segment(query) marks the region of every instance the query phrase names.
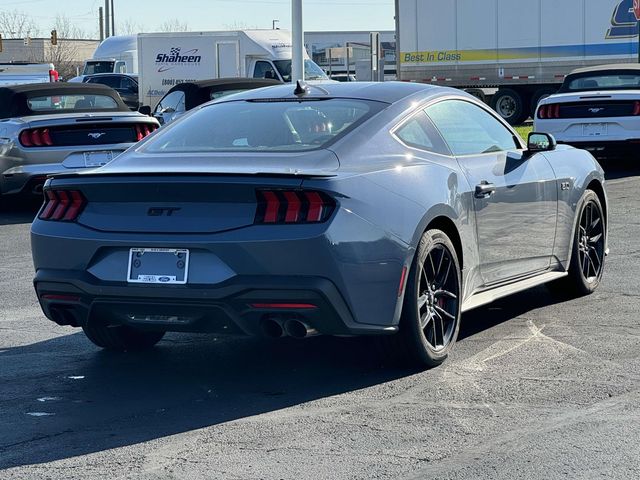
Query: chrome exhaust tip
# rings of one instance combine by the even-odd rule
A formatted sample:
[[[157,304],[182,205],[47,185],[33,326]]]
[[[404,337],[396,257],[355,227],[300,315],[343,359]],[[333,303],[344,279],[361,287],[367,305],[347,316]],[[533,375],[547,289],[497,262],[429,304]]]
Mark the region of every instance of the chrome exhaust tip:
[[[261,321],[261,328],[264,335],[270,338],[279,338],[285,336],[285,331],[283,327],[282,322],[273,318],[266,318]]]
[[[320,334],[319,332],[313,328],[301,321],[296,319],[288,319],[284,324],[284,330],[286,334],[294,338],[300,339]]]

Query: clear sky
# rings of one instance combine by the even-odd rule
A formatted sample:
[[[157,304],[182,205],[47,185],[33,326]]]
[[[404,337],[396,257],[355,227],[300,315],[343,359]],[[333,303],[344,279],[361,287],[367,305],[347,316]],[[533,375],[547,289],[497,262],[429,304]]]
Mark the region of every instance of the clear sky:
[[[273,19],[279,20],[278,27],[290,30],[291,18],[291,0],[114,0],[116,35],[134,27],[142,31],[153,31],[166,22],[186,24],[190,30],[217,30],[233,28],[271,28]],[[327,30],[362,30],[373,31],[394,29],[394,0],[303,0],[304,29],[308,31]],[[104,6],[104,0],[0,0],[0,13],[17,11],[33,18],[40,30],[40,36],[47,34],[52,27],[57,14],[65,15],[76,25],[91,36],[98,36],[98,7]]]

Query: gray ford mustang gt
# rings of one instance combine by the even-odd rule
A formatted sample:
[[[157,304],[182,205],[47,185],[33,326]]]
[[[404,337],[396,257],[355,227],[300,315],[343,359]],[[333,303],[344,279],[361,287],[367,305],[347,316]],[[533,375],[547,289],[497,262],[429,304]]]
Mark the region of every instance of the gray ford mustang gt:
[[[139,143],[101,169],[55,176],[45,184],[45,202],[31,228],[36,292],[45,315],[58,324],[82,327],[91,341],[102,348],[124,350],[152,347],[169,331],[304,337],[314,335],[375,335],[413,365],[434,366],[445,360],[457,337],[462,313],[493,300],[544,283],[575,295],[588,294],[600,284],[607,247],[607,202],[602,169],[588,152],[557,144],[550,135],[533,133],[526,146],[514,130],[483,104],[459,90],[418,84],[353,82],[316,85],[276,86],[243,92],[199,107]]]

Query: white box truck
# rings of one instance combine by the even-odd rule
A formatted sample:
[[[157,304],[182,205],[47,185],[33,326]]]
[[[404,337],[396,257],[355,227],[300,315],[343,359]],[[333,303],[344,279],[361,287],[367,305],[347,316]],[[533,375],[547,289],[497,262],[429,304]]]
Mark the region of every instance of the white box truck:
[[[122,35],[108,37],[99,44],[94,53],[91,59],[86,60],[83,69],[82,75],[88,75],[102,73],[138,73],[137,35]]]
[[[531,115],[540,99],[556,91],[566,74],[577,67],[622,62],[636,62],[638,58],[638,23],[634,14],[634,0],[396,0],[397,70],[399,80],[421,82],[463,88],[482,98],[488,88],[497,89],[490,103],[510,124],[519,124]]]
[[[138,34],[138,57],[139,93],[141,105],[149,105],[152,110],[165,93],[176,84],[193,81],[226,77],[272,78],[286,82],[291,81],[291,71],[292,45],[290,32],[283,30],[244,30],[240,31],[152,33]],[[310,60],[305,51],[305,76],[307,80],[327,80],[323,70]]]

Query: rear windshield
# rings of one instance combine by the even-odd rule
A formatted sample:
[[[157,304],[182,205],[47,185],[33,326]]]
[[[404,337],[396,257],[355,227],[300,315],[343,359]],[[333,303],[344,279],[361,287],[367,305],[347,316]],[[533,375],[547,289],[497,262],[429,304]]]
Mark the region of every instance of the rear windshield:
[[[35,112],[42,111],[53,111],[64,110],[68,111],[81,110],[112,110],[118,108],[118,104],[112,97],[104,95],[88,94],[63,94],[59,95],[35,96],[28,99],[27,102],[30,109]]]
[[[147,151],[160,153],[181,152],[250,151],[301,151],[320,148],[340,137],[384,108],[385,104],[380,102],[348,99],[325,99],[321,100],[307,99],[303,101],[234,101],[209,105],[180,120],[165,130],[159,132],[147,147]]]
[[[562,89],[564,91],[573,91],[596,90],[607,89],[605,90],[628,89],[640,89],[640,72],[636,73],[603,73],[586,76],[582,76],[578,78],[567,78]]]

